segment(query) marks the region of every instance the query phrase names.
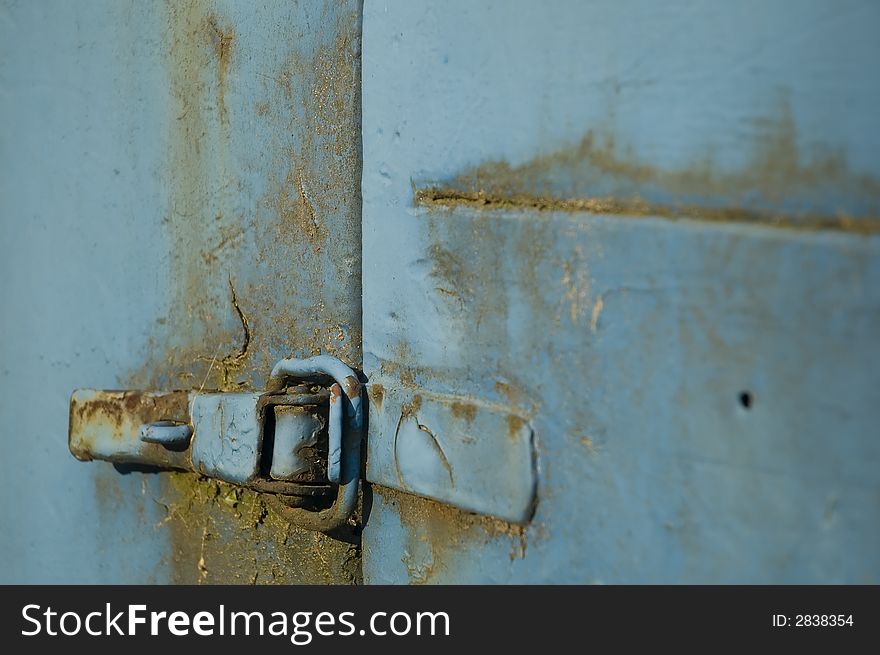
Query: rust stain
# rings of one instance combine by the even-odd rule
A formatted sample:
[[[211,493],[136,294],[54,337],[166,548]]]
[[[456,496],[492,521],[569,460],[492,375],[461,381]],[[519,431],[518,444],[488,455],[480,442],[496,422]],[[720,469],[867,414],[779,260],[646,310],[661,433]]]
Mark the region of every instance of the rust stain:
[[[212,265],[221,260],[222,256],[227,249],[237,245],[245,236],[245,230],[241,228],[230,228],[225,226],[220,228],[220,237],[217,245],[210,249],[202,252],[200,254],[206,265]]]
[[[519,416],[514,414],[509,414],[506,419],[508,432],[508,436],[512,439],[517,439],[519,436],[522,430],[527,424],[526,420]]]
[[[469,426],[474,421],[476,414],[477,407],[472,403],[457,401],[452,403],[451,408],[451,412],[454,417],[465,420]]]
[[[189,469],[189,460],[183,453],[169,450],[158,444],[145,443],[138,441],[141,425],[163,420],[187,421],[189,417],[188,410],[188,393],[183,391],[163,393],[153,393],[136,391],[100,391],[85,397],[79,392],[73,395],[70,406],[68,444],[70,452],[79,460],[90,461],[105,451],[102,440],[108,438],[116,442],[125,442],[127,452],[134,448],[145,462],[158,463],[170,468]]]
[[[232,96],[239,97],[237,66],[249,56],[230,22],[206,2],[168,3],[168,70],[173,119],[169,142],[168,182],[170,197],[167,217],[171,289],[167,316],[159,317],[145,365],[129,379],[136,387],[259,388],[272,364],[282,356],[305,356],[327,351],[358,369],[360,362],[360,185],[359,7],[352,2],[348,10],[329,5],[323,8],[331,37],[323,44],[302,49],[295,41],[280,68],[263,73],[265,96],[253,102],[257,112],[265,118],[272,141],[258,172],[266,177],[266,196],[249,198],[243,185],[250,175],[230,153],[241,146],[243,131],[231,129],[225,108]],[[253,213],[241,213],[250,200]]]
[[[304,173],[299,167],[294,167],[289,172],[276,197],[276,208],[279,215],[282,219],[282,226],[287,229],[282,232],[288,239],[292,235],[305,237],[319,253],[322,248],[328,235],[324,224],[318,220],[316,207],[311,200],[311,183],[304,178]]]
[[[846,215],[830,216],[808,214],[793,216],[782,213],[741,208],[715,208],[692,205],[672,206],[648,203],[640,200],[627,201],[614,198],[583,198],[559,200],[535,197],[522,194],[511,196],[495,196],[482,192],[461,192],[448,188],[432,187],[418,190],[415,197],[416,204],[428,207],[468,207],[476,209],[527,210],[546,212],[579,212],[635,218],[661,218],[670,220],[685,219],[709,222],[759,224],[774,227],[812,231],[819,230],[830,230],[861,234],[875,234],[880,232],[880,217],[854,218]]]
[[[335,37],[306,52],[294,43],[279,69],[265,74],[265,111],[258,109],[276,136],[265,196],[260,199],[256,235],[259,245],[255,263],[269,269],[271,278],[254,282],[248,291],[259,299],[262,314],[272,318],[265,327],[265,340],[289,345],[287,355],[307,356],[327,351],[357,368],[361,360],[360,274],[360,52],[359,13],[352,11],[336,18]],[[335,14],[330,4],[322,11]]]
[[[590,326],[592,332],[595,333],[598,325],[598,322],[604,307],[604,297],[600,295],[594,303],[591,311]]]
[[[113,436],[120,440],[123,436],[118,430],[133,424],[139,425],[160,420],[186,420],[188,416],[188,393],[183,391],[160,394],[138,391],[127,391],[111,392],[102,392],[99,397],[83,402],[70,402],[71,426],[78,427],[87,423],[98,423],[114,427]]]
[[[234,63],[234,31],[204,2],[166,3],[167,31],[165,35],[171,119],[168,140],[167,185],[170,196],[164,221],[168,237],[170,290],[167,315],[159,318],[144,367],[130,376],[131,384],[150,388],[187,387],[229,388],[231,370],[242,368],[243,359],[237,346],[235,322],[242,323],[234,289],[232,307],[228,301],[227,281],[231,280],[230,262],[239,254],[247,232],[234,210],[234,176],[229,152],[231,137],[225,99],[230,86],[229,72]]]
[[[598,451],[598,447],[594,440],[590,437],[585,435],[580,437],[579,442],[592,454],[596,454]]]
[[[417,369],[408,364],[413,360],[408,355],[408,350],[405,344],[401,343],[398,349],[398,361],[391,361],[383,360],[380,364],[380,369],[383,375],[395,377],[399,380],[402,386],[412,388],[417,386],[416,381],[416,377]],[[407,364],[403,364],[399,362],[407,362]]]
[[[787,99],[781,98],[776,115],[762,120],[755,132],[750,162],[739,170],[725,171],[714,166],[710,155],[677,170],[662,169],[639,160],[631,152],[621,155],[613,133],[588,130],[579,143],[516,165],[492,160],[466,171],[447,183],[430,185],[414,190],[415,204],[430,207],[465,207],[484,209],[578,212],[636,217],[680,218],[714,222],[758,223],[776,227],[811,230],[822,229],[871,234],[880,230],[880,179],[852,172],[842,152],[819,152],[806,162],[799,151],[794,117]],[[851,216],[844,207],[832,214],[765,208],[782,205],[786,199],[804,197],[817,188],[831,188],[850,199],[863,200],[875,215]],[[592,195],[588,190],[609,181],[618,191],[610,195]],[[575,195],[555,190],[554,180],[572,178]],[[643,198],[656,188],[665,196],[677,199],[671,202],[654,202]]]
[[[385,391],[384,386],[380,384],[372,384],[368,386],[368,392],[371,403],[378,411],[381,411],[384,399]]]
[[[520,396],[516,391],[509,383],[501,381],[496,381],[494,386],[496,391],[500,394],[511,404],[516,404]]]
[[[462,306],[471,299],[475,281],[467,268],[456,254],[450,250],[443,247],[436,243],[432,243],[428,251],[432,262],[431,276],[438,282],[434,290],[458,300],[458,306]]]
[[[415,394],[410,402],[403,404],[401,411],[401,419],[409,417],[415,417],[422,404],[422,396],[419,394]]]
[[[216,69],[217,103],[221,121],[228,122],[228,112],[226,104],[226,92],[227,80],[230,66],[235,38],[234,30],[230,27],[221,28],[218,17],[212,14],[207,16],[207,23],[213,38],[214,51],[217,64]]]
[[[506,307],[507,298],[505,293],[487,297],[485,290],[494,283],[490,276],[496,276],[503,264],[500,252],[491,241],[491,233],[478,220],[461,231],[451,230],[444,222],[429,219],[427,226],[430,243],[426,250],[426,260],[431,266],[429,273],[434,290],[447,306],[447,316],[454,321],[473,321],[478,327],[490,315]],[[474,264],[478,260],[481,264],[480,268],[475,270]],[[403,357],[398,361],[408,361]]]

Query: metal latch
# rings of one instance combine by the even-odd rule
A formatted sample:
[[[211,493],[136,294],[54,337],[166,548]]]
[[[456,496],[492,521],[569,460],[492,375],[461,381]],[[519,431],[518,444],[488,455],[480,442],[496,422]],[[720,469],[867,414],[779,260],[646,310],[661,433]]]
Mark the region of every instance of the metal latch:
[[[160,392],[76,390],[71,397],[69,443],[70,452],[80,460],[99,460],[190,471],[272,495],[285,518],[302,527],[326,533],[345,524],[357,506],[363,417],[361,384],[352,369],[334,357],[321,355],[307,359],[283,359],[273,367],[265,393],[236,393],[189,391]]]

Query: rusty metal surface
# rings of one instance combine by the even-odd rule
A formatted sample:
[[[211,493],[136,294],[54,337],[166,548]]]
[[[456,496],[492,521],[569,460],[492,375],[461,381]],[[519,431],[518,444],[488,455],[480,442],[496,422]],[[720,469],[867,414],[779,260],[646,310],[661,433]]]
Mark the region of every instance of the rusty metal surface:
[[[880,276],[876,230],[878,158],[875,7],[869,2],[705,5],[643,2],[636,12],[617,3],[560,1],[550,11],[543,5],[368,3],[364,138],[365,372],[400,385],[507,406],[534,429],[539,477],[537,513],[525,528],[375,485],[364,544],[366,579],[375,582],[534,581],[871,582],[878,569],[876,425]],[[0,111],[7,129],[0,150],[0,242],[4,245],[0,356],[3,464],[0,497],[27,500],[2,506],[4,581],[211,582],[359,582],[359,546],[293,527],[259,495],[187,474],[121,475],[103,464],[76,465],[63,448],[69,389],[79,387],[262,389],[266,367],[278,358],[331,352],[353,366],[361,364],[360,95],[360,7],[358,2],[222,2],[21,4],[0,6]],[[48,477],[63,482],[64,494],[35,485]]]
[[[96,459],[113,460],[134,464],[153,465],[175,469],[186,470],[191,469],[188,452],[175,452],[160,444],[146,442],[141,437],[142,425],[162,420],[173,419],[189,422],[189,393],[180,391],[172,392],[106,391],[82,389],[73,393],[70,403],[69,450],[76,458],[85,461]]]
[[[325,429],[326,424],[322,417],[318,416],[302,407],[290,406],[273,407],[274,423],[272,455],[270,475],[273,479],[305,482],[326,480],[326,447],[321,449],[320,436]],[[324,457],[320,456],[323,450]]]
[[[314,530],[332,531],[347,527],[349,517],[356,511],[359,501],[362,462],[361,457],[364,419],[363,394],[362,387],[354,371],[342,361],[327,354],[321,354],[308,358],[287,358],[280,361],[272,368],[268,385],[270,389],[283,385],[288,378],[301,379],[324,377],[334,380],[330,387],[328,429],[328,479],[338,484],[336,499],[333,506],[323,511],[305,513],[297,509],[281,508],[282,514],[290,520]]]
[[[354,371],[341,361],[327,354],[322,354],[303,359],[287,358],[276,363],[271,372],[268,385],[270,389],[283,385],[286,378],[307,379],[319,376],[332,378],[336,383],[330,386],[330,417],[328,431],[328,478],[331,482],[347,484],[359,477],[361,467],[359,454],[362,435],[364,416],[361,385]],[[343,450],[347,450],[347,459],[343,465]]]
[[[271,0],[258,5],[229,2],[172,3],[162,9],[164,26],[156,43],[164,78],[167,122],[161,146],[168,159],[157,172],[159,186],[168,191],[154,218],[163,226],[167,273],[162,279],[166,307],[153,324],[141,365],[124,379],[129,386],[218,388],[223,390],[260,389],[266,384],[266,369],[281,357],[331,353],[356,366],[360,364],[360,5],[359,1],[291,3]],[[169,512],[170,521],[161,527],[170,532],[172,545],[162,557],[173,579],[221,582],[352,582],[360,579],[359,547],[296,528],[250,492],[242,492],[234,508],[213,493],[211,483],[191,482],[183,492],[186,512]],[[181,492],[164,484],[157,497],[170,505],[181,504]]]
[[[311,452],[312,459],[319,457],[316,440],[323,435],[325,461],[327,436],[325,428],[331,393],[305,387],[305,393],[292,393],[298,389],[276,394],[253,393],[109,391],[80,389],[71,396],[68,445],[72,454],[81,461],[101,460],[127,465],[138,464],[161,468],[189,470],[230,483],[247,486],[254,484],[268,461],[272,479],[304,483],[326,481],[325,466],[309,459],[307,471],[290,472],[290,466],[302,466],[303,448]],[[169,431],[174,438],[164,436],[163,430]]]

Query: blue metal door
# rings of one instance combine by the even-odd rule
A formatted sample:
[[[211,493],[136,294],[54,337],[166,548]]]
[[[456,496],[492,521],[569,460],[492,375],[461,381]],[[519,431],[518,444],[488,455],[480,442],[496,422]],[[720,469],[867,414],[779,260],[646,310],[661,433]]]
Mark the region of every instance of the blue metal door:
[[[877,235],[880,188],[877,6],[868,2],[444,2],[366,2],[363,31],[363,288],[364,366],[373,388],[407,397],[378,420],[373,398],[367,476],[376,483],[364,535],[364,575],[366,582],[876,582],[880,563],[880,442],[876,439],[880,398],[880,242]],[[495,472],[514,458],[523,423],[532,431],[537,487],[533,517],[520,524],[451,509],[441,501],[460,497],[475,466]],[[479,490],[484,506],[513,504],[509,487],[496,479]],[[497,415],[495,430],[468,421],[487,412]],[[402,430],[409,412],[424,434]],[[401,492],[427,489],[438,503]],[[452,453],[470,449],[480,464]],[[449,412],[432,410],[439,398],[448,403]]]
[[[374,583],[511,582],[876,582],[880,565],[880,346],[880,153],[877,6],[869,1],[607,2],[470,2],[219,0],[157,4],[98,1],[0,4],[0,302],[0,508],[2,582]],[[277,360],[331,354],[363,374],[367,425],[360,507],[344,534],[304,529],[278,511],[270,494],[209,477],[223,466],[188,452],[168,457],[206,475],[73,460],[67,431],[94,425],[68,413],[73,388],[125,390],[97,397],[109,434],[137,440],[139,414],[175,397],[196,428],[234,400],[260,403]],[[78,456],[97,456],[87,441],[74,443]]]
[[[185,473],[120,471],[105,463],[78,464],[67,449],[68,404],[74,388],[138,390],[205,389],[236,391],[263,388],[272,365],[282,357],[330,353],[360,367],[360,2],[202,1],[155,3],[103,1],[0,3],[0,243],[2,247],[2,363],[0,496],[3,500],[0,579],[5,582],[351,583],[361,580],[358,545],[288,525],[254,492]]]

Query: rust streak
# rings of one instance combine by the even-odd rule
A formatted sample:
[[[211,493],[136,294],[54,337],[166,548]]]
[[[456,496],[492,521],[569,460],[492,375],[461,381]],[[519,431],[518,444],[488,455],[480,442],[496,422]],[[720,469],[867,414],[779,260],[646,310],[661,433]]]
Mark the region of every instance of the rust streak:
[[[381,410],[383,404],[385,391],[383,385],[377,384],[372,384],[368,386],[369,397],[376,409]]]
[[[626,218],[660,218],[670,220],[686,219],[707,222],[757,224],[773,227],[807,231],[828,230],[860,234],[880,234],[880,217],[868,217],[856,219],[848,216],[802,215],[787,215],[779,212],[729,207],[716,208],[693,205],[673,205],[653,204],[640,200],[628,200],[608,197],[559,199],[525,194],[510,196],[493,195],[482,191],[472,192],[459,191],[446,187],[431,187],[417,190],[415,196],[415,204],[423,207],[468,208],[484,210],[498,210],[582,213],[619,216]]]
[[[787,97],[782,95],[770,115],[759,116],[746,137],[747,160],[739,169],[731,170],[715,165],[712,149],[681,167],[666,169],[641,160],[625,145],[619,144],[612,129],[588,130],[578,142],[515,165],[502,160],[486,161],[447,181],[424,183],[413,187],[415,205],[426,207],[458,207],[486,210],[588,213],[626,217],[645,217],[727,223],[756,223],[772,227],[802,230],[831,230],[865,234],[880,233],[880,180],[870,174],[852,170],[842,148],[816,148],[805,158],[797,131],[793,112]],[[841,206],[826,207],[829,194],[842,197]]]
[[[231,29],[222,29],[216,17],[212,15],[206,20],[213,36],[215,56],[217,61],[217,101],[220,118],[224,123],[228,122],[228,114],[225,89],[230,66],[235,35]]]

